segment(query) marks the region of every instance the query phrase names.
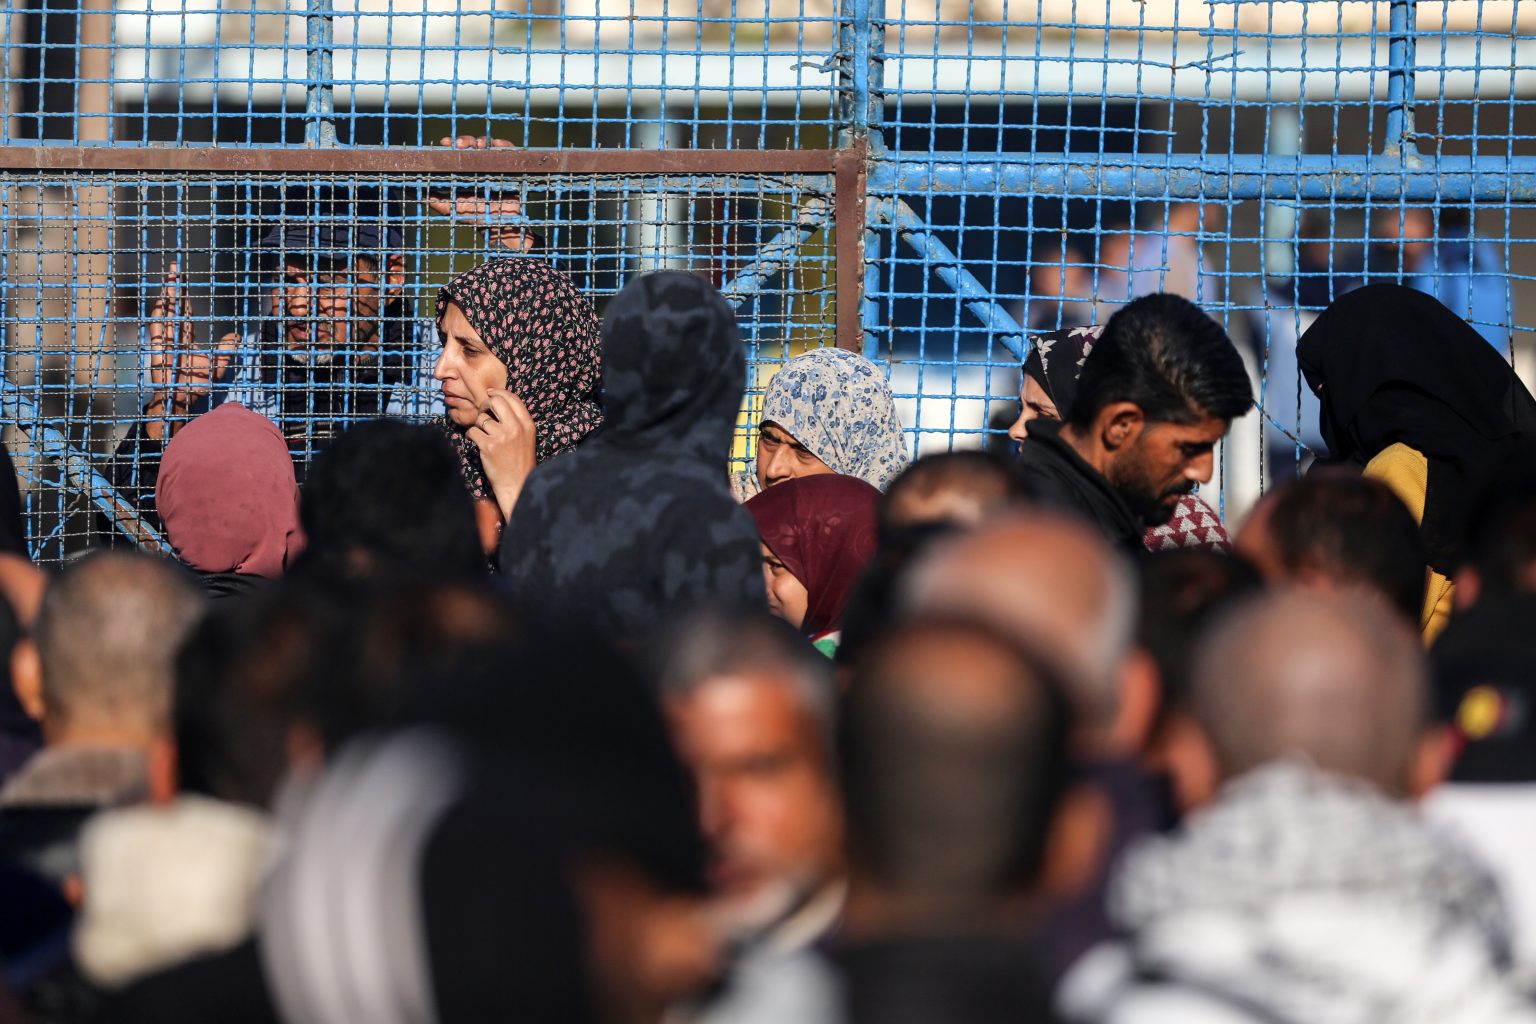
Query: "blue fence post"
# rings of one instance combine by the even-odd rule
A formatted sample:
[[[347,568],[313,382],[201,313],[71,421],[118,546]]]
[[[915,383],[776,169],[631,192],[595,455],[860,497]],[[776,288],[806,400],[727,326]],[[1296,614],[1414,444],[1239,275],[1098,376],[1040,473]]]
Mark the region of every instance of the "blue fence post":
[[[1416,143],[1415,111],[1416,15],[1416,0],[1391,0],[1389,22],[1388,106],[1386,116],[1386,135],[1383,153],[1388,156],[1400,156],[1406,165],[1416,167],[1421,163]]]
[[[884,150],[881,128],[884,110],[884,68],[885,0],[839,0],[839,144],[843,147],[862,145],[869,157],[878,157]],[[863,268],[858,306],[864,354],[872,358],[879,348],[879,309],[872,297],[879,285],[880,238],[874,221],[863,211],[865,223],[862,250]]]
[[[336,143],[333,65],[333,15],[332,0],[305,0],[306,48],[306,119],[305,142],[308,147],[333,147]]]

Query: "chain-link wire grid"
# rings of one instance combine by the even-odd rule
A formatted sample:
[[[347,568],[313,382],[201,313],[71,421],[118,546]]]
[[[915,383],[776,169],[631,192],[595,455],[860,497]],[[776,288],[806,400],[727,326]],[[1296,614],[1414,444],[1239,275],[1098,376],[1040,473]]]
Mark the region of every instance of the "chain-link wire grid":
[[[123,497],[82,470],[111,459],[116,434],[149,393],[141,378],[147,306],[171,257],[182,259],[200,339],[259,323],[271,254],[251,240],[275,189],[319,182],[371,152],[399,160],[370,166],[370,183],[398,195],[415,303],[459,263],[493,251],[489,234],[427,212],[424,195],[445,179],[412,159],[455,137],[485,138],[549,153],[543,168],[463,179],[487,201],[510,190],[527,204],[504,227],[543,233],[542,252],[574,268],[599,299],[652,259],[697,266],[735,289],[762,380],[784,354],[835,338],[886,363],[915,452],[983,444],[1004,447],[1031,332],[1104,319],[1129,296],[1160,287],[1194,296],[1231,332],[1251,364],[1262,407],[1235,425],[1208,493],[1235,520],[1269,481],[1295,471],[1317,445],[1314,406],[1294,367],[1294,339],[1333,296],[1365,280],[1398,280],[1437,294],[1528,373],[1536,296],[1536,6],[1516,0],[965,0],[285,0],[38,0],[6,8],[0,121],[6,309],[13,446],[27,471],[34,543],[51,558],[94,537],[84,522]],[[773,181],[726,165],[731,155],[827,152],[856,159],[812,181]],[[599,170],[560,175],[565,158],[585,153],[636,156],[629,185]],[[667,177],[646,155],[692,157],[691,176]],[[272,154],[310,161],[280,180]],[[323,435],[323,409],[301,421]],[[39,168],[81,168],[46,180]],[[122,155],[146,158],[136,177]]]
[[[432,370],[439,347],[433,316],[438,290],[455,275],[488,258],[544,258],[568,273],[599,308],[635,273],[662,268],[685,269],[713,279],[734,303],[754,370],[749,398],[760,396],[763,378],[792,353],[832,341],[834,305],[825,182],[814,178],[746,176],[541,175],[517,183],[450,176],[401,186],[393,177],[117,173],[91,178],[8,175],[0,180],[4,320],[11,327],[3,408],[17,435],[28,522],[39,556],[53,560],[119,533],[143,539],[132,505],[152,506],[130,431],[154,418],[154,397],[171,393],[208,403],[208,374],[176,372],[191,361],[220,381],[210,394],[252,405],[279,424],[301,464],[348,424],[384,414],[431,422],[443,414]],[[330,244],[338,231],[359,253],[339,259]],[[106,484],[125,500],[117,515],[101,500]],[[747,459],[751,443],[743,422],[737,460]],[[288,352],[280,367],[263,354]]]
[[[871,97],[871,267],[866,284],[866,349],[891,363],[921,451],[970,442],[1008,448],[1001,430],[1013,416],[1020,358],[1034,332],[1103,322],[1130,297],[1159,289],[1184,293],[1224,324],[1250,363],[1261,407],[1232,429],[1211,492],[1234,520],[1272,480],[1295,473],[1319,448],[1316,401],[1296,371],[1294,341],[1334,296],[1368,281],[1396,281],[1430,292],[1467,319],[1524,374],[1530,371],[1529,327],[1536,319],[1536,215],[1536,8],[1514,3],[1294,3],[1275,0],[1101,0],[1071,3],[996,1],[938,11],[891,0]]]

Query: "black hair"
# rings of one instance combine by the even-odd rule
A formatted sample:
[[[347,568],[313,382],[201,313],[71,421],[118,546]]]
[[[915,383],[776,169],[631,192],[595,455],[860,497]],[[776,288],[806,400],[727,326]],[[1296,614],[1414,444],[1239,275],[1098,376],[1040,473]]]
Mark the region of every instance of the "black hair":
[[[928,496],[942,489],[984,490],[998,495],[1006,503],[1031,497],[1027,484],[1000,455],[983,450],[958,450],[925,455],[910,464],[890,482],[878,506],[878,528],[883,543],[891,539],[904,528],[893,521],[892,510],[906,494]]]
[[[345,673],[350,651],[329,641],[350,631],[337,627],[349,610],[303,582],[287,579],[259,592],[248,600],[224,605],[208,616],[186,642],[177,661],[172,720],[177,753],[178,787],[183,791],[260,808],[269,808],[289,764],[289,745],[299,721],[315,722],[315,690]]]
[[[1340,583],[1367,585],[1382,595],[1417,629],[1425,596],[1427,555],[1419,528],[1407,506],[1386,484],[1341,467],[1322,467],[1278,490],[1269,511],[1268,528],[1276,553],[1287,572],[1313,571]]]
[[[1207,416],[1229,421],[1244,414],[1253,404],[1252,386],[1240,355],[1224,329],[1193,303],[1177,295],[1158,293],[1137,298],[1112,316],[1084,364],[1068,420],[1075,428],[1088,429],[1107,405],[1128,401],[1140,407],[1149,421],[1192,424]]]
[[[1527,455],[1509,461],[1493,474],[1478,491],[1468,517],[1463,566],[1477,571],[1483,593],[1489,595],[1509,594],[1530,589],[1532,579],[1536,577],[1536,463]]]
[[[1165,720],[1168,712],[1185,704],[1189,692],[1195,649],[1211,619],[1240,600],[1261,590],[1264,583],[1256,570],[1240,556],[1209,548],[1185,548],[1150,553],[1139,562],[1139,589],[1137,641],[1158,666],[1162,692],[1158,721]]]
[[[473,501],[463,483],[457,456],[439,427],[378,419],[353,425],[325,448],[310,466],[303,486],[300,514],[308,545],[300,564],[302,572],[317,567],[327,571],[354,573],[376,563],[442,577],[485,576],[486,565],[475,519]]]
[[[900,597],[910,569],[937,540],[955,535],[961,529],[954,523],[927,523],[882,532],[879,547],[850,594],[841,622],[841,638],[834,658],[839,671],[855,667],[867,653],[877,649],[890,621],[898,614]]]

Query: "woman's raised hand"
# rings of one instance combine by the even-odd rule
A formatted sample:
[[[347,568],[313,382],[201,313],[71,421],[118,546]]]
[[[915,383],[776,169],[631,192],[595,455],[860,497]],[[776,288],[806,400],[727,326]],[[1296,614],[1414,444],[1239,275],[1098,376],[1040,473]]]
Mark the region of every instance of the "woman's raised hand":
[[[502,389],[492,389],[487,392],[488,400],[477,421],[466,433],[466,437],[475,443],[479,451],[486,478],[494,493],[504,521],[509,520],[525,482],[536,465],[535,445],[536,426],[526,406],[517,395]]]

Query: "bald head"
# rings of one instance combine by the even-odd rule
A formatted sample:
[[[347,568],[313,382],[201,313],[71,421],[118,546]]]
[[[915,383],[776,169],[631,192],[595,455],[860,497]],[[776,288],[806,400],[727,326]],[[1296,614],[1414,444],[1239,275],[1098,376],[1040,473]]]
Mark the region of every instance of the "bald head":
[[[1059,665],[1079,714],[1088,725],[1106,725],[1117,713],[1120,671],[1130,653],[1135,615],[1134,581],[1131,571],[1094,531],[1069,519],[1033,513],[1000,519],[936,548],[911,574],[903,602],[913,613],[959,615],[979,618],[1040,651]]]
[[[860,667],[847,701],[842,765],[851,843],[857,868],[894,892],[918,901],[931,913],[964,916],[991,905],[1000,896],[1023,890],[1036,881],[1050,822],[1067,777],[1068,703],[1045,667],[1001,635],[983,626],[956,621],[922,619],[904,623]]]
[[[1421,648],[1414,635],[1384,602],[1364,599],[1358,594],[1341,597],[1290,589],[1252,600],[1219,624],[1208,637],[1195,665],[1191,710],[1212,743],[1222,779],[1231,779],[1267,762],[1299,756],[1322,769],[1375,784],[1388,793],[1403,794],[1409,789],[1415,758],[1427,721],[1428,686]]]
[[[32,635],[41,672],[41,694],[45,726],[50,731],[84,725],[119,727],[154,734],[167,728],[175,657],[204,609],[203,594],[185,571],[165,560],[136,553],[104,552],[89,555],[66,568],[46,592]]]

